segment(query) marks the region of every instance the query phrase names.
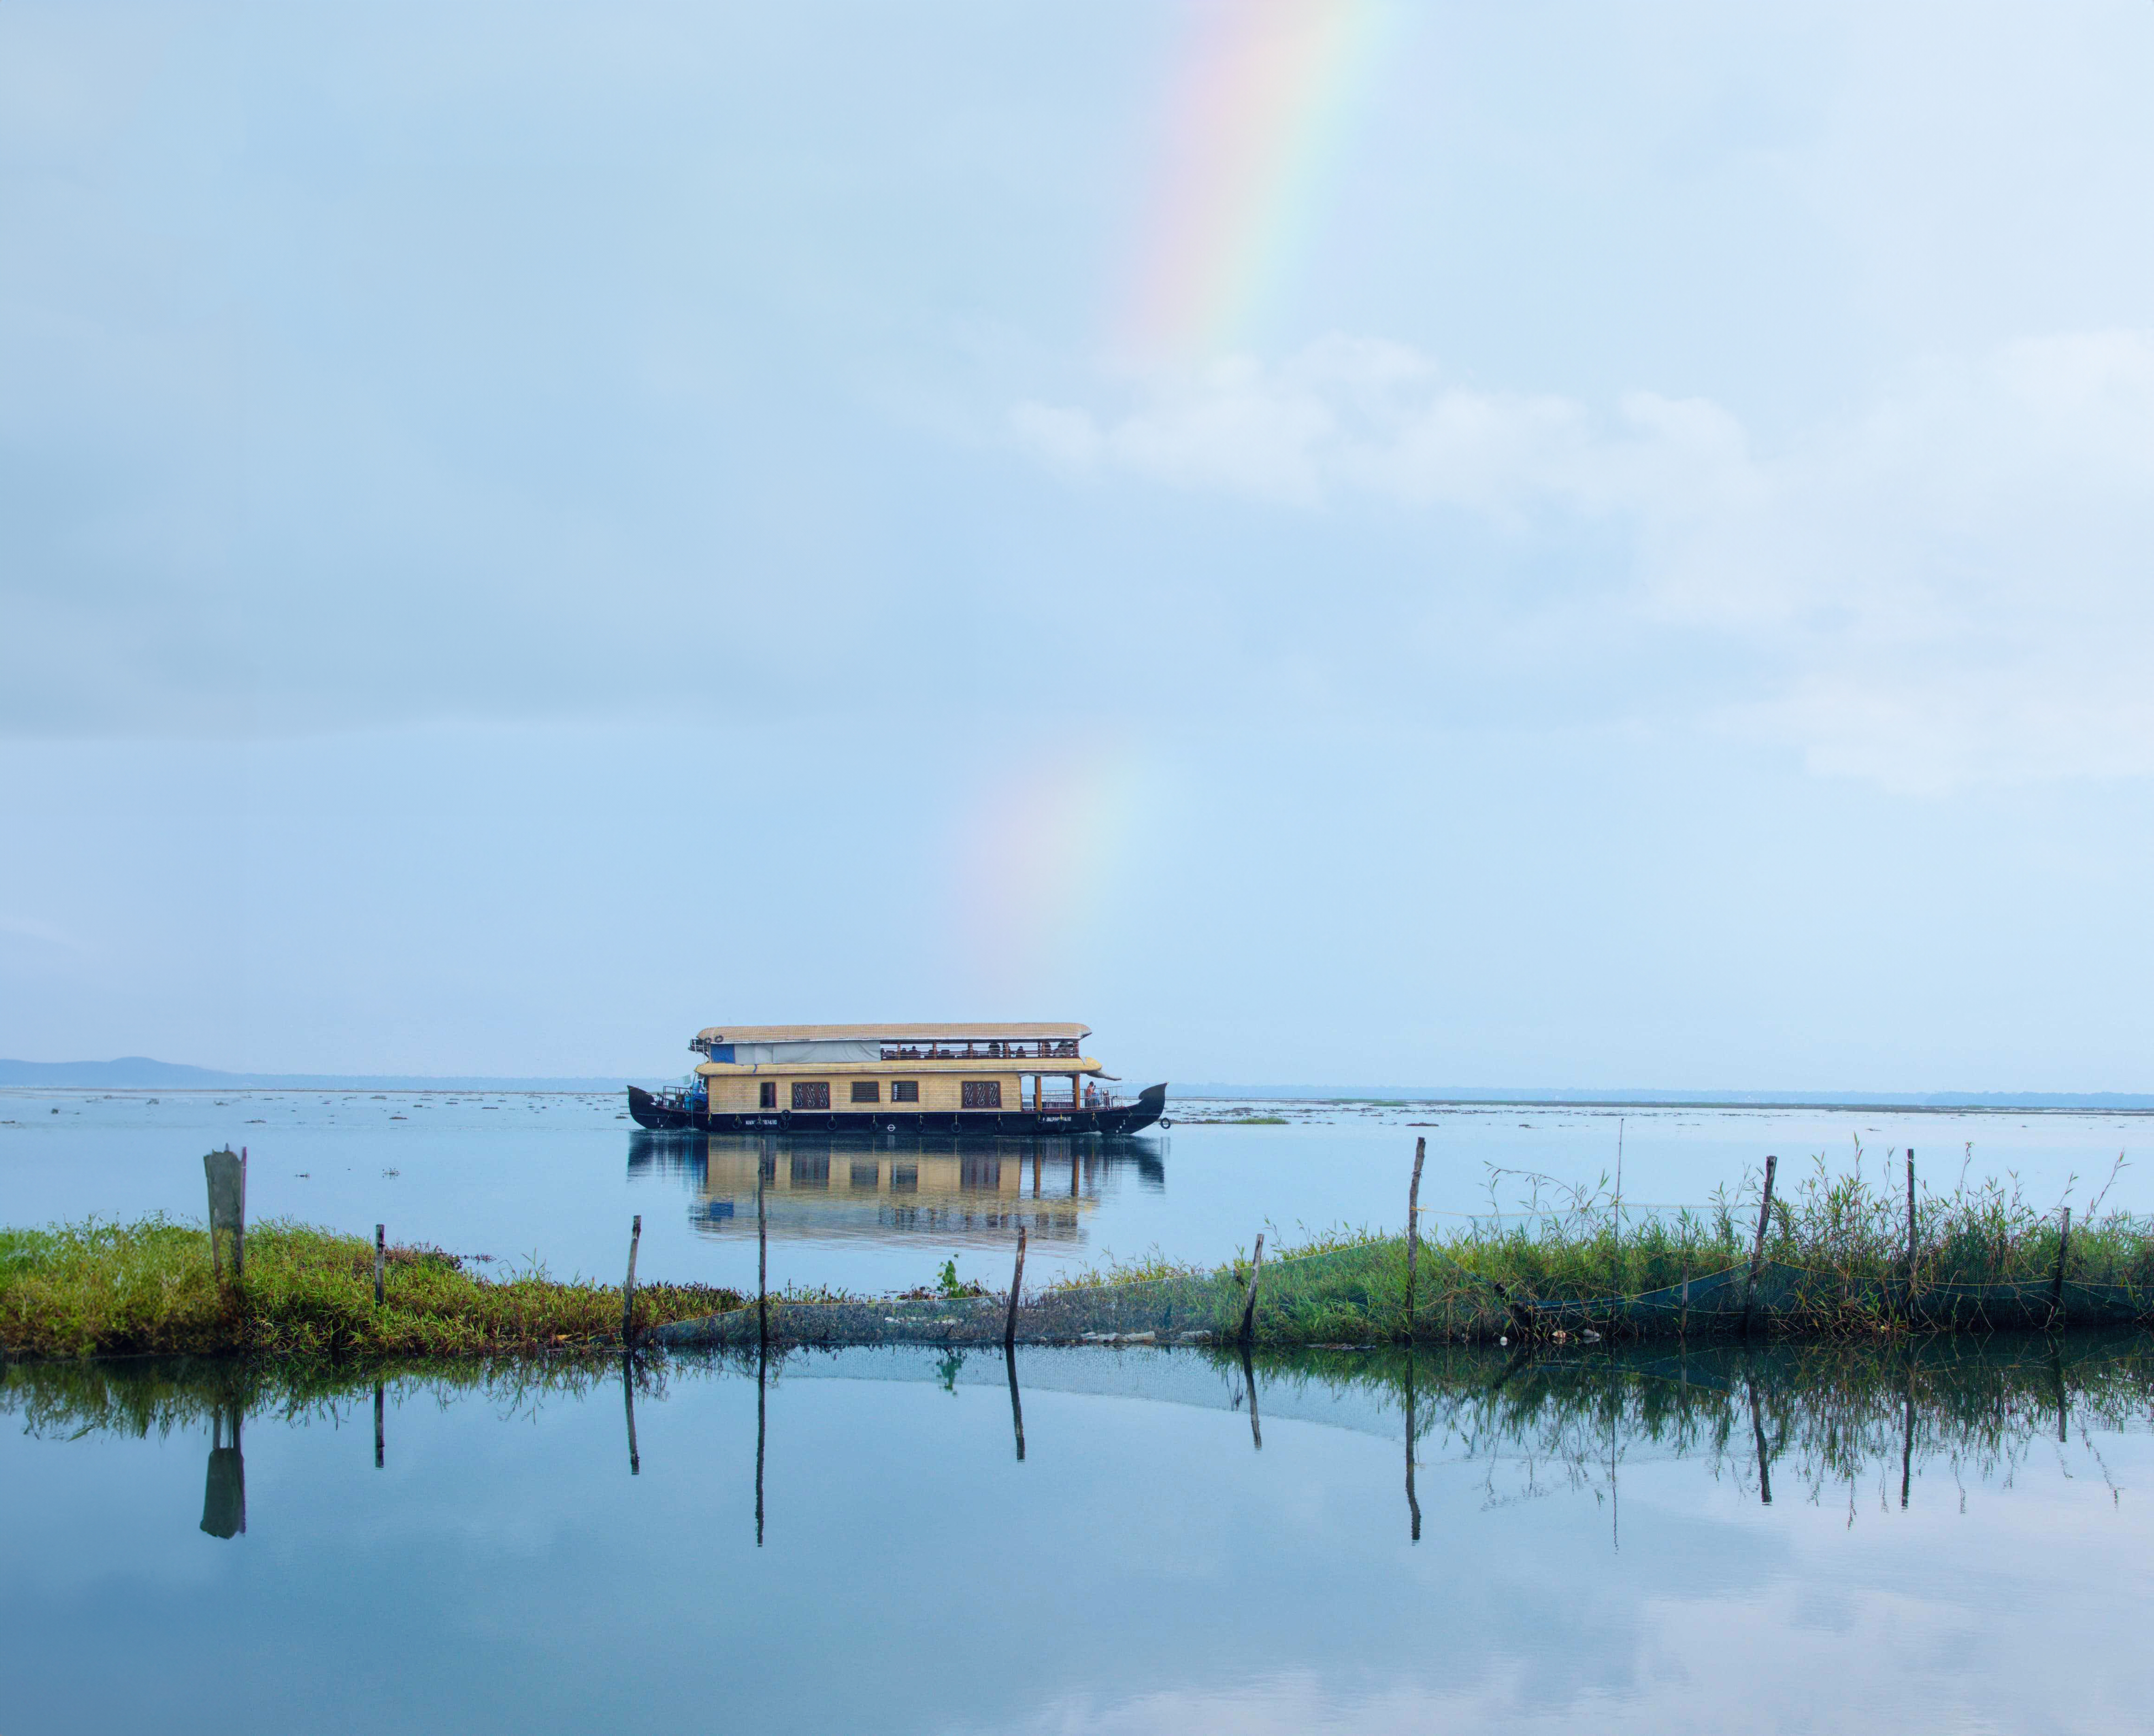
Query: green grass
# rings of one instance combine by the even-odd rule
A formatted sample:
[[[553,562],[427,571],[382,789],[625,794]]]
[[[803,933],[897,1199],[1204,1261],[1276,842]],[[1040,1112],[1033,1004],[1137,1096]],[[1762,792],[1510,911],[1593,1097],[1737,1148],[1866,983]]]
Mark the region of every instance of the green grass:
[[[541,1265],[498,1279],[472,1274],[458,1257],[432,1248],[397,1247],[387,1250],[385,1305],[375,1304],[371,1242],[289,1222],[268,1220],[248,1229],[244,1284],[212,1276],[207,1236],[202,1228],[156,1215],[131,1223],[91,1222],[31,1230],[0,1230],[0,1349],[14,1356],[73,1357],[116,1354],[462,1356],[594,1346],[620,1340],[622,1297],[619,1286],[551,1278]],[[635,1330],[739,1307],[747,1299],[732,1290],[697,1285],[639,1284],[635,1299]]]
[[[1697,1312],[1626,1307],[1625,1299],[1748,1269],[1758,1219],[1758,1181],[1694,1208],[1618,1213],[1605,1183],[1575,1188],[1493,1171],[1488,1213],[1424,1227],[1408,1319],[1406,1237],[1365,1228],[1327,1229],[1267,1252],[1255,1327],[1261,1342],[1302,1345],[1480,1340],[1519,1335],[1676,1335],[1728,1329],[1728,1315],[1712,1315],[1701,1285]],[[1764,1238],[1758,1318],[1771,1330],[1826,1336],[1901,1332],[1957,1310],[1962,1324],[2004,1324],[2009,1285],[2032,1287],[2038,1312],[2060,1268],[2060,1217],[2027,1202],[2014,1182],[1917,1192],[1912,1274],[1904,1172],[1873,1182],[1858,1151],[1855,1167],[1835,1174],[1821,1157],[1799,1179],[1779,1178]],[[1150,1289],[1180,1324],[1202,1316],[1218,1334],[1238,1333],[1249,1270],[1247,1255],[1209,1270],[1170,1263],[1156,1253],[1065,1279],[1056,1292]],[[2068,1286],[2111,1286],[2104,1300],[2154,1318],[2154,1218],[2099,1210],[2106,1186],[2071,1229],[2065,1272]],[[1493,1194],[1506,1182],[1524,1189],[1525,1211],[1498,1212]],[[1529,1305],[1574,1305],[1559,1321]]]

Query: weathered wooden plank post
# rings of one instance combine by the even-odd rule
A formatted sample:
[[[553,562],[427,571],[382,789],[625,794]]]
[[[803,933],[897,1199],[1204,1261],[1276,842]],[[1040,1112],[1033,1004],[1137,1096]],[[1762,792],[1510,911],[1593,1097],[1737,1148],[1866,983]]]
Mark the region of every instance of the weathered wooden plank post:
[[[1748,1336],[1752,1327],[1755,1287],[1762,1269],[1764,1243],[1769,1220],[1770,1203],[1777,1163],[1777,1156],[1769,1154],[1766,1162],[1758,1223],[1746,1282],[1743,1321],[1744,1335]]]
[[[378,1309],[385,1305],[385,1225],[377,1223],[376,1228],[374,1270],[375,1301]]]
[[[203,1155],[208,1200],[210,1240],[213,1274],[221,1286],[222,1277],[217,1238],[221,1230],[232,1236],[235,1281],[243,1280],[243,1238],[246,1167],[244,1153],[236,1155],[227,1149]]]
[[[625,1348],[631,1342],[633,1333],[633,1300],[635,1282],[635,1271],[641,1232],[641,1216],[639,1213],[632,1217],[631,1241],[625,1282],[621,1336]]]
[[[1027,1228],[1020,1227],[1018,1236],[1013,1283],[1009,1296],[1006,1317],[1004,1339],[1006,1350],[1013,1346],[1018,1320],[1027,1241]]]
[[[1425,1156],[1426,1136],[1416,1137],[1415,1157],[1410,1186],[1406,1256],[1406,1333],[1409,1342],[1412,1340],[1415,1305],[1418,1243],[1418,1192]]]
[[[2062,1323],[2063,1294],[2070,1232],[2072,1208],[2068,1205],[2062,1209],[2059,1249],[2054,1276],[2049,1314],[2049,1325],[2054,1327]]]
[[[1252,1267],[1238,1340],[1246,1347],[1253,1341],[1264,1241],[1264,1233],[1259,1233],[1256,1238]]]

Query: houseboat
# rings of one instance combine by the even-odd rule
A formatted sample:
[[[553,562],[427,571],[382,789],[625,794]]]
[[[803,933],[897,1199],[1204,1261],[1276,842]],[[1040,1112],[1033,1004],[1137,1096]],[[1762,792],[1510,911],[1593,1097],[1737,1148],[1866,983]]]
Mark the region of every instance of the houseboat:
[[[1116,1081],[1081,1049],[1090,1028],[1075,1023],[712,1027],[699,1033],[689,1047],[705,1058],[681,1092],[630,1092],[630,1113],[645,1127],[684,1126],[707,1132],[785,1131],[1024,1134],[1125,1134],[1163,1121],[1166,1085],[1157,1083],[1126,1099],[1108,1088]]]

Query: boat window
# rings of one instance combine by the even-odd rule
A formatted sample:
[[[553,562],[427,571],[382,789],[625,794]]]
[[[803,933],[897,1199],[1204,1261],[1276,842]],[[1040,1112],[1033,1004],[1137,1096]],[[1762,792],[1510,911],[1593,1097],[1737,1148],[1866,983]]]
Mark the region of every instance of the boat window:
[[[998,1080],[975,1081],[968,1080],[962,1084],[962,1106],[967,1109],[1001,1109],[1001,1083]]]
[[[898,1080],[891,1081],[890,1100],[894,1103],[900,1102],[917,1103],[919,1100],[919,1081],[909,1080]]]
[[[775,1109],[777,1105],[777,1088],[775,1081],[766,1080],[760,1083],[759,1097],[759,1107],[765,1109]]]
[[[855,1103],[873,1103],[880,1100],[879,1081],[870,1079],[852,1080],[850,1089],[850,1100]]]
[[[827,1081],[794,1081],[791,1089],[791,1108],[795,1111],[828,1111],[830,1106],[829,1085]]]

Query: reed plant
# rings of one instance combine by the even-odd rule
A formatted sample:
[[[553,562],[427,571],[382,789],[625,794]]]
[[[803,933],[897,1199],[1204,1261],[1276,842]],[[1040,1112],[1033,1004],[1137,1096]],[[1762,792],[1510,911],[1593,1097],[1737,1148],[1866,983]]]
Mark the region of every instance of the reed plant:
[[[372,1243],[286,1220],[265,1221],[248,1229],[244,1281],[213,1274],[207,1233],[198,1226],[156,1215],[130,1223],[98,1221],[0,1232],[0,1350],[12,1356],[74,1357],[115,1354],[456,1357],[617,1344],[622,1328],[621,1289],[579,1278],[556,1279],[536,1260],[498,1278],[475,1273],[461,1257],[432,1247],[397,1246],[386,1250],[384,1303],[375,1302]],[[748,1299],[728,1289],[651,1283],[635,1289],[632,1330],[741,1307]]]
[[[1754,1250],[1761,1256],[1758,1325],[1821,1335],[1900,1332],[1950,1313],[1957,1324],[1996,1325],[2040,1310],[2054,1291],[2067,1313],[2095,1298],[2107,1319],[2154,1317],[2154,1218],[2101,1208],[2125,1166],[2122,1156],[2066,1238],[2061,1210],[2029,1201],[2015,1175],[1968,1185],[1964,1162],[1948,1192],[1917,1180],[1911,1236],[1903,1156],[1892,1151],[1877,1165],[1858,1144],[1850,1165],[1836,1170],[1823,1155],[1773,1191],[1761,1247],[1757,1238],[1764,1178],[1756,1173],[1696,1204],[1639,1208],[1620,1201],[1604,1177],[1585,1185],[1491,1167],[1487,1211],[1436,1218],[1421,1236],[1410,1304],[1406,1236],[1365,1228],[1305,1228],[1282,1244],[1275,1229],[1261,1281],[1255,1336],[1271,1344],[1361,1344],[1406,1340],[1472,1341],[1519,1335],[1686,1335],[1724,1329],[1748,1314],[1748,1269]],[[1181,1318],[1208,1309],[1215,1334],[1237,1335],[1251,1263],[1247,1253],[1207,1272],[1154,1254],[1064,1279],[1061,1289],[1145,1287],[1175,1297]]]

